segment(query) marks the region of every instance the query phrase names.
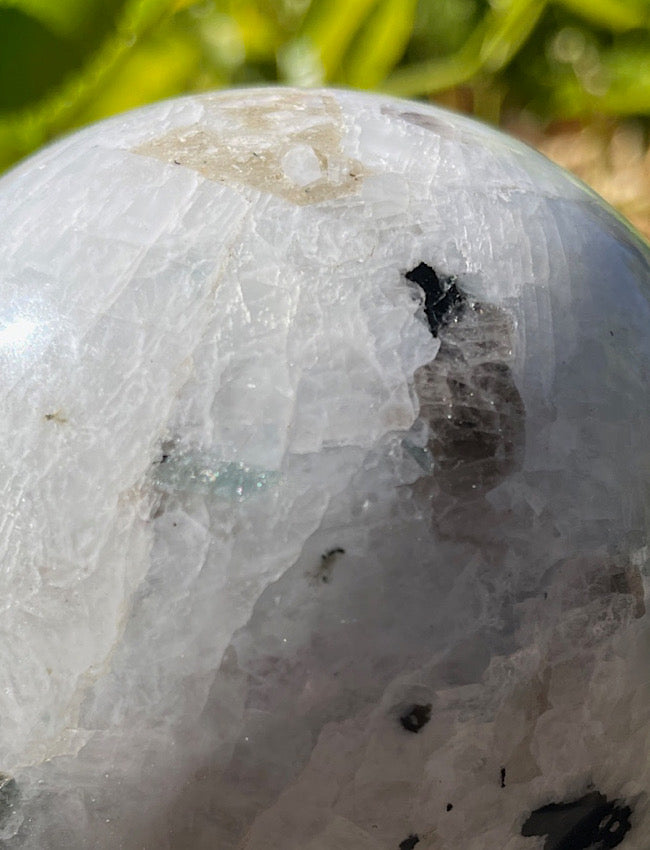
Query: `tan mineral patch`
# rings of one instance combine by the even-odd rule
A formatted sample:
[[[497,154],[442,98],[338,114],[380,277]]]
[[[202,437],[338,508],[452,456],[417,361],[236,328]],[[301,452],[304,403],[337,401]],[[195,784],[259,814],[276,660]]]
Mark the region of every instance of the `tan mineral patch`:
[[[366,171],[360,162],[347,156],[342,149],[343,120],[339,105],[330,95],[306,96],[299,92],[289,92],[282,94],[261,92],[244,107],[242,97],[206,99],[206,121],[172,131],[135,148],[135,153],[194,170],[211,180],[246,186],[278,196],[297,205],[313,204],[357,193]]]

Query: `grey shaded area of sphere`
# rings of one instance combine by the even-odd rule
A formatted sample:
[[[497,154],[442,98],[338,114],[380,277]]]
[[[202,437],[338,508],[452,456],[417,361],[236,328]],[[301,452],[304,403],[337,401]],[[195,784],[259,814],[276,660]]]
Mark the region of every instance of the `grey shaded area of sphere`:
[[[262,89],[195,96],[154,105],[80,131],[28,160],[0,180],[0,562],[5,576],[0,661],[0,841],[8,850],[81,850],[86,847],[170,850],[456,850],[621,847],[643,850],[649,829],[650,631],[647,624],[650,322],[648,249],[596,196],[535,153],[494,131],[432,107],[351,92]]]

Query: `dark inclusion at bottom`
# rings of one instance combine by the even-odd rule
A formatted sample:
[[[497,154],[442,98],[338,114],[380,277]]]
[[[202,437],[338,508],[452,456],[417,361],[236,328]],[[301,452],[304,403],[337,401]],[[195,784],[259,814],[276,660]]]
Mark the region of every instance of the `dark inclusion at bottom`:
[[[415,704],[404,715],[400,717],[400,722],[403,728],[408,731],[413,733],[417,733],[430,721],[432,706],[430,703],[425,705]]]
[[[414,834],[410,834],[405,840],[401,842],[399,846],[399,850],[414,850],[415,846],[419,843],[419,837]]]
[[[632,812],[630,807],[616,801],[608,802],[606,797],[598,792],[594,791],[573,802],[546,805],[533,812],[523,825],[521,832],[522,836],[547,836],[543,850],[606,850],[620,845],[631,826],[630,819]]]

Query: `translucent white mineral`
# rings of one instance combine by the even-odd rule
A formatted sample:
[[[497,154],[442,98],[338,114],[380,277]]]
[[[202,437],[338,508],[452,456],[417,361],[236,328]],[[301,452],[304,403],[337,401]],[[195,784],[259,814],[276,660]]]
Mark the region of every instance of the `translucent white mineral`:
[[[347,92],[268,89],[196,96],[135,111],[74,134],[20,165],[0,182],[0,822],[0,845],[11,850],[537,850],[615,847],[646,850],[650,826],[650,633],[646,612],[650,483],[650,319],[648,250],[595,196],[533,152],[488,129],[424,105]]]

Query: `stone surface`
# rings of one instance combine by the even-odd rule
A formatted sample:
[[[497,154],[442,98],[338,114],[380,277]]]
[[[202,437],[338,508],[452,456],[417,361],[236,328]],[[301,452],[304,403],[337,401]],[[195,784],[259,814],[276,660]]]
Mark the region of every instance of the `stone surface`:
[[[648,563],[650,313],[648,250],[595,196],[533,152],[481,126],[426,106],[348,92],[258,90],[186,98],[139,110],[74,134],[25,162],[0,181],[0,557],[3,579],[0,659],[0,844],[10,850],[414,850],[574,850],[619,846],[646,850],[650,825]]]

